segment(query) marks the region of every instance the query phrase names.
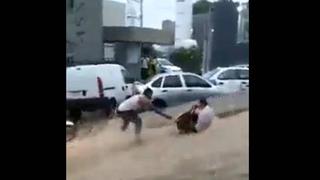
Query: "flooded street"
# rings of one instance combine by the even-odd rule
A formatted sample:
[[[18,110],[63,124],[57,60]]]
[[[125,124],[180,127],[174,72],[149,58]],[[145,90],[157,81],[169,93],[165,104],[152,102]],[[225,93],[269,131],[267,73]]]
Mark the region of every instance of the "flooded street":
[[[213,122],[212,126],[206,131],[200,134],[185,136],[177,135],[176,128],[172,121],[168,121],[154,114],[147,114],[143,116],[144,122],[144,128],[142,132],[142,143],[139,144],[134,141],[134,134],[132,125],[126,132],[120,132],[121,121],[117,118],[110,121],[102,121],[94,125],[89,135],[85,135],[81,136],[81,130],[79,137],[67,144],[67,179],[71,180],[178,180],[242,180],[248,179],[249,169],[249,136],[248,121],[249,123],[248,111],[236,115],[220,119],[216,118]]]

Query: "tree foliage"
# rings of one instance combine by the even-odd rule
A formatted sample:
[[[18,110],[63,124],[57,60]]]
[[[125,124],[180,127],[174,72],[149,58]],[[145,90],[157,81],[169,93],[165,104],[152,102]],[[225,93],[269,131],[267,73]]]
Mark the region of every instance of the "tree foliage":
[[[209,12],[210,7],[211,3],[211,2],[206,1],[208,0],[200,0],[193,4],[193,14],[200,14]]]
[[[201,71],[202,58],[202,54],[199,48],[197,47],[193,47],[188,49],[182,48],[176,49],[170,56],[170,61],[174,64],[180,67],[186,72],[191,72],[199,74]]]

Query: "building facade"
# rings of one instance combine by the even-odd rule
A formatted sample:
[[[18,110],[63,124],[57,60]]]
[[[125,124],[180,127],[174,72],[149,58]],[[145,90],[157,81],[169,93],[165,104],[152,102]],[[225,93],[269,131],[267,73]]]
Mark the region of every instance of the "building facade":
[[[248,3],[242,3],[240,4],[225,0],[223,1],[219,1],[212,3],[209,13],[203,14],[198,14],[193,16],[193,38],[197,41],[198,45],[203,52],[203,72],[206,72],[218,66],[226,66],[243,63],[248,63],[249,54],[248,50],[249,36],[249,30],[248,32],[249,23],[248,12],[249,14]]]
[[[66,38],[67,48],[67,57],[73,61],[74,63],[88,61],[97,61],[104,58],[103,46],[103,40],[102,17],[102,0],[89,0],[91,1],[83,0],[66,0],[67,9],[66,10],[67,14],[66,19],[66,32],[67,40]]]
[[[124,26],[126,26],[127,19],[127,13],[126,15],[127,8],[127,4],[110,0],[103,0],[103,27]],[[104,45],[104,59],[107,61],[111,62],[116,61],[115,57],[116,43],[109,43],[105,42]]]
[[[173,37],[169,32],[156,29],[127,26],[127,8],[121,3],[108,0],[66,0],[67,10],[66,8],[67,16],[66,18],[67,22],[67,36],[66,43],[67,53],[66,55],[67,63],[76,64],[89,64],[104,63],[108,60],[113,61],[126,67],[134,78],[139,79],[140,77],[140,66],[141,46],[143,43],[150,44],[173,45],[174,41]]]
[[[178,43],[184,40],[189,39],[191,38],[192,32],[192,20],[193,0],[176,0],[176,13],[175,26],[176,24],[175,33],[175,43]]]

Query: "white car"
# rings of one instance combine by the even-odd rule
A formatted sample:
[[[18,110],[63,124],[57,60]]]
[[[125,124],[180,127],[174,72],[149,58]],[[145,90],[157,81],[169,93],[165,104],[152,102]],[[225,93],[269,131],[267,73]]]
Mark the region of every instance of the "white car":
[[[249,64],[241,64],[232,66],[233,67],[242,67],[249,68]]]
[[[167,73],[159,74],[154,77],[148,82],[145,84],[136,84],[137,89],[141,94],[147,87],[153,89],[153,98],[155,99],[154,103],[155,103],[160,107],[165,107],[170,106],[184,102],[192,101],[201,98],[208,98],[206,97],[217,95],[217,87],[197,74],[184,72],[178,72],[174,73]]]
[[[176,72],[180,72],[183,70],[179,67],[174,65],[169,61],[167,59],[161,58],[157,58],[158,65],[157,69],[158,67],[158,72],[161,73],[167,73]]]
[[[201,76],[205,79],[209,81],[218,87],[219,92],[226,93],[232,93],[247,90],[249,89],[249,68],[241,66],[234,66],[230,67],[219,67]]]

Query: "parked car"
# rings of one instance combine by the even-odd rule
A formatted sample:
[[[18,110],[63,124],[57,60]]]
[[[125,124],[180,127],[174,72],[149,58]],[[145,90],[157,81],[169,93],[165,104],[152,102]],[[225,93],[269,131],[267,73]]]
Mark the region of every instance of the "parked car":
[[[249,89],[249,68],[240,66],[233,66],[231,67],[219,67],[203,75],[203,78],[209,81],[215,85],[217,86],[219,92],[226,93],[232,93]]]
[[[133,79],[129,77],[127,71],[123,66],[116,64],[100,64],[98,65],[84,65],[69,67],[66,69],[67,73],[66,88],[67,110],[72,120],[79,120],[81,117],[82,111],[94,111],[100,109],[104,109],[108,117],[113,111],[117,105],[132,95],[132,87]]]
[[[201,98],[205,98],[211,96],[218,95],[217,89],[214,85],[197,74],[185,72],[176,72],[174,73],[167,73],[159,74],[154,77],[148,82],[145,84],[137,83],[136,86],[139,92],[141,93],[148,87],[152,89],[153,91],[154,102],[157,106],[161,107],[165,107],[177,104],[184,102],[192,101]]]
[[[181,72],[182,70],[181,68],[172,64],[171,62],[164,58],[157,58],[158,65],[157,69],[158,67],[158,72],[161,73],[166,73],[177,72]]]
[[[234,67],[240,67],[249,68],[249,64],[241,64],[237,65],[232,66]]]

